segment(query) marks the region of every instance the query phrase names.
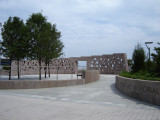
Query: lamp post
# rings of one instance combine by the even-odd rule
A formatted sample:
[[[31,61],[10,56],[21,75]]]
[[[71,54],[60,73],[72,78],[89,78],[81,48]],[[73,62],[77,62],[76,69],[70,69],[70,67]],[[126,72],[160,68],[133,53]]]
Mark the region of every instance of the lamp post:
[[[147,46],[147,44],[152,44],[154,42],[145,42],[145,44],[149,51],[149,62],[150,60],[150,47]]]

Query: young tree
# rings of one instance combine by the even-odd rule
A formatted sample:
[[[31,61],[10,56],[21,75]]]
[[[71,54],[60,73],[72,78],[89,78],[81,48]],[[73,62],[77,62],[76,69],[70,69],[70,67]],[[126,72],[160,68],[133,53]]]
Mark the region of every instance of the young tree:
[[[145,69],[145,52],[143,48],[142,48],[140,44],[137,44],[137,47],[136,45],[132,56],[133,63],[132,68],[132,72],[139,72],[137,71],[141,70]]]
[[[152,54],[153,60],[153,61],[155,64],[155,71],[153,72],[157,73],[158,76],[160,76],[160,47],[156,47],[153,49],[157,52],[154,54]],[[156,43],[159,45],[160,45],[160,43]]]
[[[17,64],[18,78],[19,80],[19,61],[25,57],[26,55],[27,47],[26,49],[27,44],[25,43],[27,43],[25,37],[25,26],[23,22],[23,20],[22,20],[18,17],[9,17],[7,21],[4,24],[1,30],[2,30],[2,37],[3,41],[1,43],[2,48],[1,46],[1,48],[3,56],[4,56],[10,59],[10,67],[11,67],[12,60],[17,60]],[[11,78],[11,70],[10,68],[9,74],[9,81]]]
[[[61,35],[61,33],[56,29],[56,25],[52,25],[51,33],[52,31],[51,38],[51,42],[52,40],[50,48],[51,50],[50,51],[50,55],[51,55],[49,59],[48,60],[48,67],[49,65],[49,61],[54,58],[57,58],[63,54],[62,51],[62,50],[64,46],[60,39]],[[50,75],[50,67],[49,69],[49,77]]]
[[[47,34],[50,33],[48,34],[50,35],[46,35],[44,48],[43,47],[44,54],[44,58],[46,68],[45,66],[45,70],[46,70],[48,65],[49,78],[50,76],[50,72],[49,63],[51,59],[59,57],[62,53],[63,52],[61,52],[64,46],[62,42],[60,41],[61,33],[57,31],[59,30],[56,29],[56,25],[55,24],[51,25],[49,22],[47,25]],[[46,76],[46,71],[45,72],[45,78]]]
[[[28,57],[31,59],[35,59],[39,61],[39,80],[41,80],[41,62],[44,57],[44,53],[43,49],[46,41],[44,40],[46,37],[46,30],[45,28],[47,21],[46,17],[44,16],[40,13],[33,13],[29,18],[27,21],[26,25],[28,33],[27,31],[27,34],[29,43],[28,50],[29,48],[29,52]]]
[[[46,30],[44,34],[43,35],[42,39],[44,40],[42,41],[45,41],[42,47],[43,47],[43,52],[44,56],[43,54],[44,57],[42,58],[45,62],[45,69],[44,67],[45,71],[45,79],[46,77],[47,63],[48,61],[46,60],[49,60],[50,54],[51,38],[50,40],[51,32],[51,24],[50,23],[46,23],[44,26]]]
[[[51,25],[51,23],[47,22],[46,16],[45,18],[41,13],[35,13],[37,14],[32,14],[29,19],[28,19],[26,24],[28,33],[28,37],[29,45],[31,46],[28,46],[29,52],[28,57],[29,55],[29,58],[38,60],[39,62],[39,78],[41,81],[41,61],[44,60],[47,66],[48,65],[49,67],[49,62],[51,59],[59,57],[61,55],[61,51],[63,47],[63,43],[60,41],[61,33],[57,31],[56,26],[55,24]],[[46,66],[45,68],[46,71]]]

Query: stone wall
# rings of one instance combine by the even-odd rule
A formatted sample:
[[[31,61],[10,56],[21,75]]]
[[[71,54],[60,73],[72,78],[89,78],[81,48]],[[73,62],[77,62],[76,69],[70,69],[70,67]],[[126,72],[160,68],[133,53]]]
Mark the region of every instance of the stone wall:
[[[85,73],[85,82],[86,84],[89,83],[95,82],[99,80],[100,78],[100,71],[98,70],[87,70]]]
[[[85,79],[81,79],[69,80],[0,80],[0,89],[28,89],[41,88],[58,87],[70,86],[77,85],[81,85],[94,82],[98,80],[99,80],[100,77],[99,70],[87,70],[85,73]]]
[[[75,75],[78,71],[78,61],[86,61],[87,63],[87,70],[99,70],[101,74],[118,74],[123,71],[123,70],[128,71],[128,68],[127,57],[125,53],[118,53],[116,54],[112,54],[97,56],[93,56],[77,57],[67,58],[53,59],[50,63],[49,68],[47,68],[46,70],[48,73],[48,69],[50,69],[50,73],[53,74],[59,73],[60,74],[68,74],[75,73]],[[37,60],[34,60],[30,61],[20,61],[20,74],[23,75],[38,74],[39,70],[39,64]],[[17,75],[17,61],[13,61],[12,64],[12,75]],[[45,65],[43,61],[41,66],[42,70],[42,74],[44,74],[45,71]]]
[[[83,79],[79,79],[75,80],[56,80],[58,81],[54,80],[10,80],[4,81],[6,80],[0,81],[0,89],[29,89],[42,88],[57,87],[72,86],[77,85],[81,85],[85,84],[85,80]]]
[[[62,58],[58,59],[54,59],[50,61],[50,63],[49,67],[46,68],[45,66],[46,66],[44,62],[45,61],[42,61],[41,66],[41,71],[43,75],[45,72],[45,68],[47,72],[47,74],[50,68],[50,73],[52,74],[56,74],[56,73],[60,74],[64,73],[62,74],[69,74],[77,72],[77,68],[78,68],[76,63],[75,60],[74,60],[70,58]],[[20,61],[19,63],[20,69],[19,67],[20,71],[20,75],[28,75],[39,74],[39,64],[37,60],[32,60],[28,61],[22,60],[24,61]],[[12,64],[12,75],[17,75],[17,61],[13,61]]]
[[[100,74],[118,74],[123,71],[128,71],[128,66],[127,57],[125,53],[117,53],[115,54],[109,54],[98,56],[90,56],[86,57],[72,58],[73,59],[76,61],[87,61],[87,70],[99,70],[100,72]]]
[[[160,82],[158,81],[153,81],[141,80],[128,78],[117,76],[116,77],[116,88],[121,92],[131,97],[139,99],[143,101],[145,101],[153,104],[160,105]]]

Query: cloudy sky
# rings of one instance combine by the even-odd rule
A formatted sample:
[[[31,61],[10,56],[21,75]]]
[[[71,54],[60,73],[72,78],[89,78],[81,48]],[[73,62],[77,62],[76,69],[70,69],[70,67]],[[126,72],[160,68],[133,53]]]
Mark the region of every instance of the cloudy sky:
[[[150,46],[153,53],[154,46],[157,46],[156,42],[160,42],[160,0],[0,0],[0,22],[2,23],[6,21],[9,16],[17,16],[25,21],[32,13],[42,12],[42,14],[48,18],[48,21],[54,24],[57,23],[57,28],[62,34],[62,42],[64,43],[65,47],[63,51],[65,52],[65,57],[73,57],[86,56],[107,54],[118,53],[127,53],[128,58],[131,58],[133,50],[135,46],[139,41],[145,49],[147,53],[148,52],[144,43],[144,42],[149,41],[155,42]]]

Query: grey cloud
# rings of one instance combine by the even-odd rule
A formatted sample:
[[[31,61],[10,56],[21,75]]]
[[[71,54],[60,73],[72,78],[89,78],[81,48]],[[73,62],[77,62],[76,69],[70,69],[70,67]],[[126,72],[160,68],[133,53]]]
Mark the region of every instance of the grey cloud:
[[[66,57],[81,56],[85,55],[100,54],[110,54],[114,52],[126,52],[130,58],[131,56],[132,50],[137,43],[139,42],[143,44],[146,41],[152,41],[155,43],[159,41],[160,37],[160,22],[159,24],[160,18],[160,1],[158,0],[96,0],[37,0],[0,0],[0,12],[1,16],[0,21],[4,21],[8,19],[9,16],[18,16],[25,20],[30,14],[43,11],[42,13],[47,16],[49,21],[57,24],[58,30],[60,30],[62,34],[62,41],[64,42],[65,46],[64,50]]]

